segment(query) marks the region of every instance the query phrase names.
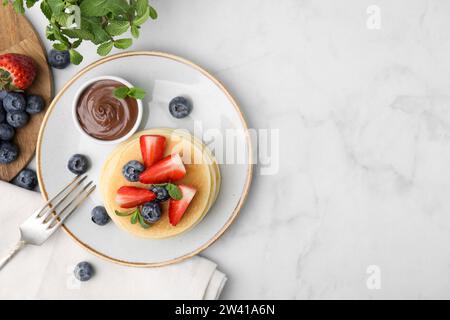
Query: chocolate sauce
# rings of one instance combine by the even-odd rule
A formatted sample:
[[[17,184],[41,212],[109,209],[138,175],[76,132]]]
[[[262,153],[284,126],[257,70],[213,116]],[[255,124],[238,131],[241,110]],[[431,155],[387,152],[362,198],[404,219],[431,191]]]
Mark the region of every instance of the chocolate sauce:
[[[124,136],[132,129],[136,122],[138,114],[137,100],[129,97],[122,99],[115,97],[113,91],[118,87],[125,86],[121,83],[113,80],[99,80],[89,86],[83,91],[78,100],[76,110],[78,120],[80,125],[86,133],[95,138],[108,141],[115,140]]]

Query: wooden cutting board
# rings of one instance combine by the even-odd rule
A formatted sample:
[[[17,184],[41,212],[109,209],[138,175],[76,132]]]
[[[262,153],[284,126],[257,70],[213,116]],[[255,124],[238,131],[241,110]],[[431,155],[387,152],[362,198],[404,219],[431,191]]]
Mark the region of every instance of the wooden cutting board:
[[[38,34],[28,20],[22,15],[15,13],[11,5],[4,7],[0,2],[0,19],[1,23],[0,34],[0,54],[7,53],[18,53],[27,55],[33,58],[37,64],[38,68],[37,76],[33,84],[26,92],[41,95],[46,101],[46,110],[52,98],[52,75],[46,59],[46,52],[41,42]],[[9,164],[0,164],[0,180],[9,181],[13,179],[30,161],[33,157],[35,152],[37,139],[40,127],[44,117],[45,111],[30,117],[29,123],[24,127],[16,130],[14,142],[20,149],[20,154],[17,160]]]

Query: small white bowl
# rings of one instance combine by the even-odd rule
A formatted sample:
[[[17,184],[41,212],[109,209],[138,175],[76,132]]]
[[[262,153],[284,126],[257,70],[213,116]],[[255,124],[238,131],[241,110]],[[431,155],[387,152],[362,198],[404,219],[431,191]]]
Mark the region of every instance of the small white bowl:
[[[97,143],[104,144],[116,144],[124,141],[131,137],[137,130],[142,120],[143,106],[142,100],[136,98],[137,104],[138,112],[135,124],[129,132],[125,135],[117,139],[113,140],[103,140],[93,137],[86,132],[81,126],[78,120],[77,114],[76,110],[78,101],[81,95],[88,86],[98,81],[103,80],[111,80],[119,82],[126,86],[130,88],[134,86],[126,80],[122,78],[115,76],[100,76],[95,78],[91,79],[82,85],[78,90],[75,95],[72,106],[72,116],[76,127],[77,127],[81,134],[87,137],[91,140]]]

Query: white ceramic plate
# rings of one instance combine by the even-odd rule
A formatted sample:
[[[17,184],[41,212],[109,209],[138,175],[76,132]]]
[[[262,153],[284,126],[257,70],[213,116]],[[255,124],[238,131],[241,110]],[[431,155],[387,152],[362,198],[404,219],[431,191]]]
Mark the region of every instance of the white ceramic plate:
[[[128,52],[103,59],[88,66],[72,79],[67,84],[55,98],[46,115],[39,135],[37,154],[39,183],[43,194],[46,199],[54,194],[74,176],[67,169],[67,162],[72,154],[81,153],[90,156],[92,167],[88,173],[90,177],[97,181],[103,162],[115,146],[98,144],[80,134],[72,120],[71,105],[77,90],[83,83],[92,78],[107,75],[119,76],[148,91],[143,103],[144,109],[143,119],[140,130],[147,128],[166,127],[187,129],[202,140],[201,131],[194,131],[194,126],[201,127],[204,133],[211,129],[224,133],[231,130],[237,134],[237,142],[245,147],[245,161],[238,164],[220,164],[222,179],[221,189],[217,201],[204,219],[193,229],[177,237],[161,240],[151,240],[137,238],[121,230],[112,223],[102,227],[95,225],[90,219],[90,210],[101,202],[100,192],[96,191],[88,201],[66,222],[65,229],[74,240],[93,253],[114,262],[135,266],[159,266],[177,262],[201,252],[219,238],[236,217],[247,195],[252,175],[251,148],[247,127],[239,107],[224,87],[212,76],[198,66],[186,60],[169,54],[156,52]],[[168,102],[177,95],[187,95],[193,100],[194,108],[190,116],[184,119],[173,119],[168,110]]]

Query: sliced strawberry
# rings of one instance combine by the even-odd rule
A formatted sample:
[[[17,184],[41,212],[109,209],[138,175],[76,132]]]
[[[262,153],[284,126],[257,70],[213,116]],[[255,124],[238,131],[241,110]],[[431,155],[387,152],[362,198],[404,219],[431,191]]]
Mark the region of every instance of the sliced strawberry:
[[[141,135],[140,138],[140,144],[141,152],[144,164],[146,168],[148,168],[158,161],[161,160],[164,154],[166,139],[164,136],[156,135]]]
[[[6,54],[0,55],[0,89],[3,90],[18,90],[16,89],[24,90],[28,88],[33,82],[37,73],[36,65],[33,59],[25,55],[12,53],[8,53]]]
[[[183,216],[190,203],[194,197],[196,193],[196,189],[185,185],[178,185],[182,193],[182,199],[178,200],[170,199],[169,202],[169,221],[172,226],[176,226],[179,222]]]
[[[136,207],[147,202],[153,201],[156,197],[155,193],[149,190],[141,188],[129,186],[124,186],[119,188],[117,192],[116,198],[116,202],[120,207],[125,208],[131,208]]]
[[[181,158],[178,154],[173,154],[164,158],[145,170],[139,177],[140,182],[146,184],[151,184],[164,183],[178,180],[182,178],[186,175],[186,170]]]

